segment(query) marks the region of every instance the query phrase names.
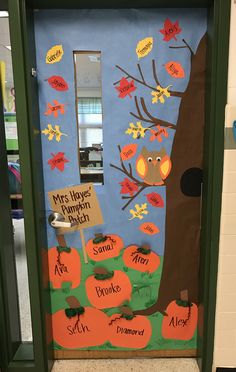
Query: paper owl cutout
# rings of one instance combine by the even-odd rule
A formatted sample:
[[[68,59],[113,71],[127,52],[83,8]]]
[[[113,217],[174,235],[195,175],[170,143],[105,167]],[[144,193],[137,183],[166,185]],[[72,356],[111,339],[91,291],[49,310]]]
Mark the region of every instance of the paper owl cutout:
[[[159,151],[150,151],[143,147],[139,156],[136,161],[136,170],[138,174],[143,180],[146,184],[156,186],[160,186],[164,184],[164,181],[168,176],[171,170],[171,162],[170,158],[166,152],[165,148],[163,148]]]

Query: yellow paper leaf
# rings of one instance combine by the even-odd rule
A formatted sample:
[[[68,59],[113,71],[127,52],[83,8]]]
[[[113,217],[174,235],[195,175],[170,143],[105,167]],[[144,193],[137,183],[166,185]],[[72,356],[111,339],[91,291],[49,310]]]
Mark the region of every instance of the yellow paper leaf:
[[[49,64],[53,64],[59,62],[61,60],[64,53],[62,45],[56,45],[54,46],[48,50],[46,57],[46,63]]]
[[[155,88],[159,91],[152,91],[151,94],[153,96],[152,101],[153,105],[154,103],[158,103],[159,100],[162,105],[165,101],[165,97],[170,97],[170,92],[167,90],[173,85],[170,85],[165,88],[164,88],[159,85]]]
[[[144,138],[145,136],[145,134],[146,128],[143,127],[141,122],[136,122],[136,126],[134,123],[129,123],[129,127],[125,132],[125,134],[132,135],[133,138],[135,139],[140,138]]]
[[[48,136],[48,140],[51,141],[55,138],[57,142],[60,142],[61,140],[61,135],[68,136],[60,131],[60,126],[57,125],[53,128],[51,124],[48,124],[47,129],[46,127],[43,131],[42,129],[42,133]]]
[[[130,215],[131,213],[132,217],[128,219],[130,220],[134,220],[132,219],[137,218],[141,220],[145,217],[142,215],[145,215],[149,213],[147,209],[147,203],[145,203],[140,205],[139,204],[135,204],[135,210],[133,209],[130,210]]]
[[[153,39],[152,37],[148,37],[138,42],[136,49],[136,53],[138,57],[138,58],[142,58],[149,54],[151,52],[153,45]]]

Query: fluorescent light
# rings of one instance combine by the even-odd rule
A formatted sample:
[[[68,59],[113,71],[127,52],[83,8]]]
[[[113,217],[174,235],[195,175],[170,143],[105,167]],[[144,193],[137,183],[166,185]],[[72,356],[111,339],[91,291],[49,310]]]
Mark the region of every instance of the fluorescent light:
[[[4,47],[11,51],[11,46],[9,45],[7,45]]]
[[[0,11],[0,18],[4,17],[8,17],[8,12],[6,11]]]

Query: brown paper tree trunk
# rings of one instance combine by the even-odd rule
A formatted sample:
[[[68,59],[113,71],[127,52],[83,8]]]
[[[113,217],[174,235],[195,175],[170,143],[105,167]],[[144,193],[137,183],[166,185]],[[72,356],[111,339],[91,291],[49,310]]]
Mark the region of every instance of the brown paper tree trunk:
[[[188,290],[188,297],[190,302],[198,303],[198,281],[200,246],[200,223],[201,203],[200,196],[189,196],[192,189],[196,189],[196,182],[199,182],[199,178],[196,174],[197,170],[202,168],[203,152],[203,140],[205,117],[205,76],[206,34],[200,42],[196,54],[192,54],[191,61],[191,70],[189,83],[181,101],[175,136],[173,143],[171,156],[172,164],[172,170],[166,181],[166,220],[164,261],[162,275],[157,302],[147,309],[133,311],[135,314],[150,315],[158,311],[164,313],[168,304],[172,301],[180,298],[180,293],[184,290]],[[186,170],[191,170],[183,176]],[[181,190],[181,181],[184,185]]]

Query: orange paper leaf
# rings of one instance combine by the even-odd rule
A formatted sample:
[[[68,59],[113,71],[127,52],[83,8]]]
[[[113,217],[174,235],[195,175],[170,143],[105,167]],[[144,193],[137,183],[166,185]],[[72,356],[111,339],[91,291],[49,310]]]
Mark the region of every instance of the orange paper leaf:
[[[158,233],[159,233],[160,230],[159,229],[154,223],[150,222],[146,222],[142,224],[141,224],[139,228],[140,230],[141,231],[146,234],[150,235],[154,235]]]
[[[120,155],[122,160],[127,160],[131,159],[136,153],[138,144],[137,146],[137,144],[127,144],[129,145],[125,145],[122,149]]]
[[[169,61],[169,62],[165,64],[166,71],[167,71],[169,75],[170,75],[174,78],[184,78],[185,76],[185,72],[181,64],[177,62],[173,61]]]

